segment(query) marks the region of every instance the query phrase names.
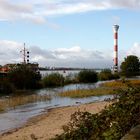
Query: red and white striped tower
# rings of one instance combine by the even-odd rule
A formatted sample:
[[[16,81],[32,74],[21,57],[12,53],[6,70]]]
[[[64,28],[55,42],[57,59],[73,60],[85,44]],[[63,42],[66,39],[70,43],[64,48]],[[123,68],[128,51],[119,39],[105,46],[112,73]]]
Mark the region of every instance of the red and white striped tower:
[[[115,25],[113,26],[114,34],[114,67],[113,68],[114,72],[118,72],[118,33],[119,25]]]

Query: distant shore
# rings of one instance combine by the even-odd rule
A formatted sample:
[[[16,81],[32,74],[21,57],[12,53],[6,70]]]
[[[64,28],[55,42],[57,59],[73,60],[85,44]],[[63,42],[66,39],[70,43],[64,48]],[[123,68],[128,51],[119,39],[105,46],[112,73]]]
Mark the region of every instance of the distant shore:
[[[0,136],[0,140],[31,140],[35,139],[40,140],[48,140],[63,132],[62,126],[67,124],[70,120],[70,115],[79,110],[82,111],[87,111],[91,113],[97,113],[101,111],[107,105],[111,104],[111,103],[103,101],[103,102],[92,103],[81,105],[75,106],[63,107],[52,109],[50,109],[47,113],[47,111],[43,114],[39,116],[33,118],[28,121],[23,127],[12,130]]]

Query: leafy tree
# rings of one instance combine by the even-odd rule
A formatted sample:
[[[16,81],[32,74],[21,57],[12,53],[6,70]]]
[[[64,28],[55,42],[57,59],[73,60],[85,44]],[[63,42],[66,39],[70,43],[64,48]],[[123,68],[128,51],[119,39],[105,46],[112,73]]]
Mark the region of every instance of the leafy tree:
[[[40,73],[37,72],[33,70],[29,67],[27,66],[29,65],[23,65],[25,64],[21,65],[20,65],[10,71],[8,74],[9,81],[13,83],[16,88],[21,89],[33,89],[38,87],[39,86],[39,82],[41,78],[41,77]]]
[[[127,77],[139,75],[140,73],[140,65],[139,58],[137,56],[131,55],[129,56],[127,56],[123,62],[122,62],[120,67],[121,69],[121,73],[122,75]]]
[[[83,70],[78,73],[78,78],[79,82],[88,83],[93,83],[98,81],[97,73],[95,71],[91,70]]]

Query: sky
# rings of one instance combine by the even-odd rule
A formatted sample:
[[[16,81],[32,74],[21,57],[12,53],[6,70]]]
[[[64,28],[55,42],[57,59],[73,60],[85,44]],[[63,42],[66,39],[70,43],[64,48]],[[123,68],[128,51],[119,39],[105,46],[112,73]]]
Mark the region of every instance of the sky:
[[[111,68],[113,65],[114,48],[113,31],[113,25],[116,24],[120,25],[118,37],[119,36],[118,44],[119,48],[119,64],[129,55],[135,55],[139,57],[140,53],[140,0],[23,0],[25,1],[17,0],[0,0],[0,65],[4,65],[8,63],[19,63],[23,61],[23,57],[20,51],[23,50],[24,44],[26,48],[30,53],[30,63],[38,62],[41,67],[69,67],[92,68]]]

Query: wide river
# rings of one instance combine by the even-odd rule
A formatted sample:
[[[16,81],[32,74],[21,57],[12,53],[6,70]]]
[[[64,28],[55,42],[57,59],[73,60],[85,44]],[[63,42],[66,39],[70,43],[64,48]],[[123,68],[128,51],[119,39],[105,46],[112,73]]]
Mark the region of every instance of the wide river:
[[[37,102],[23,105],[19,106],[14,109],[9,110],[6,112],[0,113],[0,133],[3,133],[8,131],[14,128],[20,127],[21,126],[25,123],[32,117],[42,114],[43,112],[47,112],[48,109],[59,107],[77,105],[86,103],[102,101],[108,98],[112,98],[114,97],[110,95],[102,96],[96,96],[83,98],[79,98],[73,99],[75,98],[62,97],[58,96],[58,92],[59,94],[60,92],[74,89],[92,89],[99,86],[100,83],[98,82],[95,84],[73,84],[58,88],[49,88],[33,91],[35,95],[36,94],[45,94],[50,95],[52,99],[48,101],[41,102]]]

